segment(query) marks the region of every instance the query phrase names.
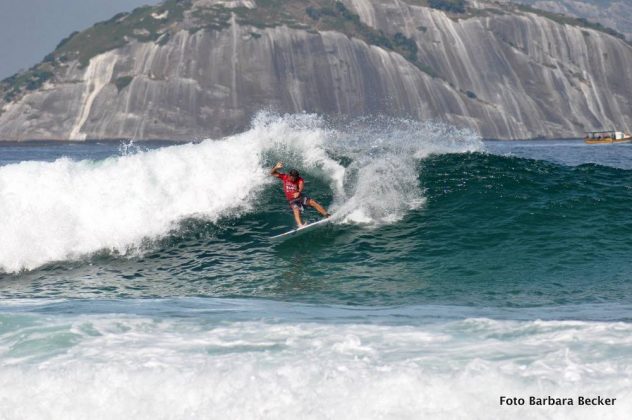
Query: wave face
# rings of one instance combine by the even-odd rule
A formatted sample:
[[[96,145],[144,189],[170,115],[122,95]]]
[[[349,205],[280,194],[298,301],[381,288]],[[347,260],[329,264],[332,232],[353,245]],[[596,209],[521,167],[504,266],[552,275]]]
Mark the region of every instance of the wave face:
[[[247,132],[227,138],[166,147],[125,145],[68,145],[2,149],[0,160],[0,418],[42,418],[341,418],[624,418],[630,411],[632,291],[630,253],[632,246],[632,146],[589,147],[579,142],[496,143],[441,125],[378,118],[333,123],[312,115],[277,116],[261,113]],[[271,166],[280,159],[304,174],[307,193],[334,212],[333,224],[274,246],[268,237],[291,228],[292,218],[278,181],[268,175]],[[618,398],[611,407],[499,407],[499,397],[597,397]],[[315,221],[315,211],[304,214]]]
[[[261,114],[253,123],[252,129],[242,134],[219,140],[208,140],[201,143],[174,146],[95,161],[62,158],[52,162],[26,162],[0,167],[0,213],[4,222],[0,226],[0,268],[7,272],[33,269],[49,262],[73,259],[103,250],[125,255],[142,247],[145,242],[166,236],[186,217],[215,223],[224,218],[236,219],[241,215],[260,210],[259,203],[265,188],[273,182],[268,175],[272,162],[277,159],[291,162],[311,178],[327,184],[334,202],[331,207],[343,221],[361,221],[367,224],[398,220],[409,209],[417,208],[423,201],[415,167],[419,158],[431,152],[458,152],[480,149],[480,141],[468,133],[450,132],[446,127],[399,121],[382,121],[371,126],[356,122],[356,127],[346,132],[327,128],[325,122],[311,114],[283,117]],[[352,160],[346,168],[332,154]],[[449,137],[450,143],[437,142],[445,135]]]
[[[631,292],[629,255],[632,248],[632,225],[629,215],[632,153],[628,144],[595,149],[578,142],[484,143],[470,134],[439,125],[396,120],[356,120],[333,124],[311,115],[278,116],[261,113],[246,133],[223,139],[130,152],[110,146],[110,157],[102,158],[103,146],[96,146],[100,159],[91,160],[78,152],[62,152],[72,157],[0,165],[1,236],[2,297],[167,297],[174,296],[251,297],[320,303],[393,305],[431,303],[512,307],[581,303],[624,302]],[[273,246],[267,238],[291,228],[293,222],[278,181],[267,174],[277,159],[300,169],[307,182],[306,191],[336,214],[333,224],[301,238]],[[315,221],[317,214],[308,210],[305,217]],[[93,146],[80,146],[89,157]]]

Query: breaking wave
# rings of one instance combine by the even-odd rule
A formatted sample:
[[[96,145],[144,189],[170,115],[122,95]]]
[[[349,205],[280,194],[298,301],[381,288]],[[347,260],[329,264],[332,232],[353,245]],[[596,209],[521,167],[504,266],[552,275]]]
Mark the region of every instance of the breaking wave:
[[[482,143],[475,135],[439,124],[414,122],[403,120],[355,120],[335,127],[318,116],[305,114],[280,116],[261,112],[254,120],[250,130],[233,136],[133,153],[123,149],[123,155],[95,161],[64,158],[51,162],[23,162],[0,167],[0,237],[0,269],[9,272],[35,268],[49,262],[76,258],[102,250],[120,254],[127,254],[143,248],[147,242],[168,234],[185,218],[199,218],[216,223],[224,218],[234,218],[257,211],[257,202],[265,188],[274,182],[268,175],[270,165],[276,160],[281,160],[329,186],[333,201],[329,204],[339,223],[391,223],[425,202],[416,169],[419,160],[430,154],[476,151],[482,149]]]

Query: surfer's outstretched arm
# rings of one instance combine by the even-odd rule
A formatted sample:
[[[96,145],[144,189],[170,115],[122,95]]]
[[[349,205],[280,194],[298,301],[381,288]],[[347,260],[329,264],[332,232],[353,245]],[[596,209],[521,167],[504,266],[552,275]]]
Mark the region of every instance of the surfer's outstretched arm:
[[[282,174],[277,171],[283,167],[283,163],[278,161],[272,169],[270,173],[273,176],[278,177]]]

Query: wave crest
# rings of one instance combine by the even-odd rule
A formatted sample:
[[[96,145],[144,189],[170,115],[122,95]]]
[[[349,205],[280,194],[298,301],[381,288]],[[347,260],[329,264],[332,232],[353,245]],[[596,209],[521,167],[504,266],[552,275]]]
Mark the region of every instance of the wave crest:
[[[0,269],[11,272],[35,268],[51,261],[70,259],[105,249],[122,254],[138,248],[144,241],[166,235],[184,218],[194,216],[215,222],[224,217],[243,214],[254,210],[257,197],[265,186],[273,182],[267,174],[274,160],[281,160],[329,183],[334,199],[331,208],[337,212],[340,220],[349,222],[380,223],[398,220],[409,210],[423,204],[423,194],[419,187],[416,161],[432,153],[450,153],[480,150],[483,142],[471,133],[458,131],[445,125],[388,119],[364,119],[333,123],[311,114],[279,115],[261,112],[253,120],[251,130],[218,140],[209,139],[197,144],[191,143],[129,154],[130,150],[121,150],[122,155],[99,161],[62,159],[51,162],[25,162],[0,167],[0,214],[3,222],[0,226]]]

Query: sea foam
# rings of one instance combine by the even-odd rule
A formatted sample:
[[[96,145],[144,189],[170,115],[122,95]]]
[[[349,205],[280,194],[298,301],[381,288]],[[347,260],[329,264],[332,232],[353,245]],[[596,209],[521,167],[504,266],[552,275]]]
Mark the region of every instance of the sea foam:
[[[52,261],[72,259],[102,250],[123,254],[139,249],[146,242],[168,234],[186,217],[196,217],[215,222],[225,217],[235,217],[254,210],[257,198],[265,186],[274,182],[268,175],[270,165],[277,159],[301,169],[309,177],[319,177],[330,186],[334,200],[330,207],[342,222],[385,223],[400,219],[404,213],[423,204],[423,194],[419,187],[415,163],[429,153],[444,153],[480,150],[481,141],[470,133],[457,132],[444,126],[403,121],[375,122],[356,121],[342,128],[334,128],[317,116],[305,114],[281,116],[261,113],[253,121],[252,128],[246,132],[220,139],[167,147],[94,161],[90,160],[76,161],[64,158],[51,162],[28,161],[0,167],[0,270],[11,272],[35,268]],[[343,158],[352,162],[344,165],[340,162]]]
[[[165,319],[126,315],[4,315],[0,335],[0,416],[5,419],[39,418],[48,419],[99,419],[122,418],[153,419],[184,418],[280,419],[369,418],[408,419],[418,418],[453,419],[488,418],[625,418],[632,408],[630,384],[632,350],[629,324],[568,321],[505,321],[477,318],[417,325],[378,325],[345,323],[257,321],[212,321],[201,319]],[[617,398],[616,405],[608,407],[564,407],[500,406],[500,396],[527,398],[532,396],[576,399],[580,396]]]

